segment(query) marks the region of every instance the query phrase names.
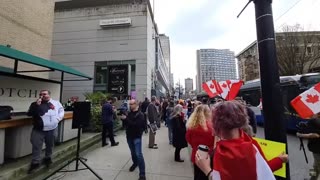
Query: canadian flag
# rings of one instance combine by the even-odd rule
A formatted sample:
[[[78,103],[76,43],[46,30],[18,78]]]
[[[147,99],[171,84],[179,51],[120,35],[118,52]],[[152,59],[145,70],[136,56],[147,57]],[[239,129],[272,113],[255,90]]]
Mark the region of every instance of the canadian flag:
[[[231,100],[235,99],[240,89],[243,84],[243,81],[239,80],[228,80],[224,81],[220,81],[219,84],[219,89],[221,97],[227,100]]]
[[[315,114],[319,113],[320,111],[320,83],[317,84],[308,90],[304,92],[295,98],[291,101],[291,104],[301,118],[308,118]]]
[[[212,98],[220,94],[219,90],[219,86],[216,80],[212,80],[208,81],[202,84],[202,87],[206,93],[207,93],[210,98]]]

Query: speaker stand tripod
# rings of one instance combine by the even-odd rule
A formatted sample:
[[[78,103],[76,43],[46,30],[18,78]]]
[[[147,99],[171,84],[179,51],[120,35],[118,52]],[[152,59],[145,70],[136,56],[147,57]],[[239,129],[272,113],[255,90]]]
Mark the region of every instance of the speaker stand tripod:
[[[66,164],[52,173],[44,179],[47,179],[58,172],[74,172],[82,170],[87,170],[87,169],[91,171],[99,180],[103,180],[91,167],[84,162],[88,160],[80,156],[80,138],[82,126],[81,125],[78,127],[77,144],[77,148],[76,157],[74,158]],[[73,162],[74,162],[75,160],[76,164],[75,170],[61,170],[64,168]],[[79,162],[80,162],[87,168],[79,168]]]

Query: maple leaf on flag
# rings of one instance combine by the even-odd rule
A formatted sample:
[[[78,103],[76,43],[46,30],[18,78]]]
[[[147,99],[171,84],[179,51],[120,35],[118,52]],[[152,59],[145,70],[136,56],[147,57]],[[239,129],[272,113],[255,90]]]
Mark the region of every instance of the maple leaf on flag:
[[[211,89],[214,89],[215,87],[212,83],[210,86]]]
[[[308,94],[307,97],[306,102],[314,104],[318,102],[319,100],[319,96],[318,95],[314,95]]]
[[[227,88],[227,85],[225,83],[221,86],[224,88]]]

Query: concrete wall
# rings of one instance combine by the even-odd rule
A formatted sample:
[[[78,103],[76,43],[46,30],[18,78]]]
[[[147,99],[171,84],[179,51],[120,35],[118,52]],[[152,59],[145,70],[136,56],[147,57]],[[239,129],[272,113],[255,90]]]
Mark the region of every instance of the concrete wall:
[[[52,35],[53,22],[54,10],[54,1],[50,0],[23,0],[25,1],[17,0],[0,0],[0,44],[5,45],[10,44],[13,48],[27,52],[32,54],[38,56],[45,58],[50,58],[51,53]],[[13,68],[13,60],[7,59],[0,57],[0,66],[3,66]],[[19,70],[39,69],[40,68],[27,64],[19,63]],[[48,77],[47,73],[38,74],[34,74],[28,73],[28,75],[32,75],[42,77]]]
[[[147,54],[147,78],[146,76],[147,82],[147,92],[146,96],[150,98],[151,96],[152,83],[152,81],[156,78],[155,65],[156,56],[155,52],[156,34],[155,27],[153,23],[150,11],[147,11],[147,45],[148,49]],[[152,77],[153,75],[153,79]]]
[[[150,97],[150,86],[151,82],[147,75],[150,75],[150,69],[154,63],[149,64],[149,62],[154,56],[150,49],[154,46],[150,43],[152,40],[151,29],[148,24],[147,19],[148,14],[146,4],[123,4],[121,5],[115,5],[95,7],[58,11],[55,12],[52,58],[58,62],[74,68],[93,77],[94,77],[94,62],[132,60],[136,60],[136,75],[135,80],[138,99],[142,99],[144,91]],[[63,96],[63,101],[72,96],[78,96],[83,100],[83,92],[93,92],[94,81],[84,81],[80,82],[65,82]],[[109,28],[103,29],[99,26],[99,20],[117,18],[124,18],[129,16],[132,21],[132,26],[128,27]],[[52,78],[58,77],[57,74],[52,74]],[[71,76],[66,76],[66,78],[71,78]]]

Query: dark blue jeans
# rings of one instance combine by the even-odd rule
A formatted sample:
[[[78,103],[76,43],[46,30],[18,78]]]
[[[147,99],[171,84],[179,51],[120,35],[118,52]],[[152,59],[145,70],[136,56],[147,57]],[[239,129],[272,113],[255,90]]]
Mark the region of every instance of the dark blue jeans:
[[[132,160],[134,165],[138,166],[139,168],[139,175],[141,176],[145,176],[145,164],[142,152],[142,138],[136,138],[132,139],[127,137],[127,142],[129,146],[131,153]]]

